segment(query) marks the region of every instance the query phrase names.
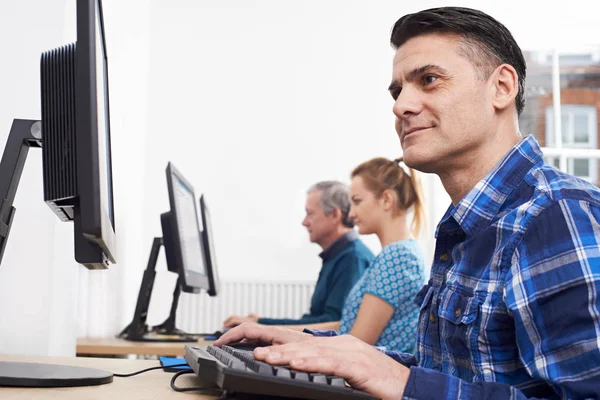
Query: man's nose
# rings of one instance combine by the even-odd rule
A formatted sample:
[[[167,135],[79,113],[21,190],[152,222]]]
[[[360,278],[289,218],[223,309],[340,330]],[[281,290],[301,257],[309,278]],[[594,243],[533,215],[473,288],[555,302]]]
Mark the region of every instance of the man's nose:
[[[393,106],[393,113],[400,121],[412,115],[415,115],[420,113],[422,109],[422,97],[419,91],[412,87],[412,85],[407,85],[402,90],[396,99]]]

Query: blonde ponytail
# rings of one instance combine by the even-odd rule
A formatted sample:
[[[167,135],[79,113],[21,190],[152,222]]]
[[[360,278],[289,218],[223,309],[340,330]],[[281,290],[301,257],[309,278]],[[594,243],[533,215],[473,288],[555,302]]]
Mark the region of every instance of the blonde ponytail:
[[[408,167],[411,184],[415,194],[415,199],[413,205],[413,210],[414,212],[413,219],[410,226],[411,227],[411,231],[415,238],[418,237],[422,229],[426,223],[426,217],[424,199],[423,187],[421,179],[419,172]]]

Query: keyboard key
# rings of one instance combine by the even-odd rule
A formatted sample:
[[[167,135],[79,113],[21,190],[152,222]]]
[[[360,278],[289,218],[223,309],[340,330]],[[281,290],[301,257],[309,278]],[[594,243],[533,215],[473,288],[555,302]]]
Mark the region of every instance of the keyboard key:
[[[291,372],[289,369],[281,367],[274,367],[274,368],[276,371],[275,377],[276,376],[278,377],[291,378]]]
[[[327,381],[328,384],[332,386],[344,387],[346,386],[345,383],[344,379],[339,377],[329,375],[329,376],[326,377]]]
[[[221,349],[217,347],[210,346],[207,350],[208,352],[220,361],[227,365],[227,366],[231,368],[245,370],[246,366],[244,362],[234,357],[232,357],[227,353]]]
[[[241,360],[246,366],[246,367],[255,372],[260,374],[273,376],[274,374],[273,367],[266,363],[254,359],[252,352],[250,351],[239,350],[228,346],[223,346],[222,350],[232,355],[236,358]]]
[[[327,384],[327,379],[325,375],[316,373],[311,373],[309,376],[311,381],[315,383]]]
[[[309,374],[305,372],[293,371],[292,369],[291,374],[292,372],[292,378],[299,381],[304,381],[309,382]]]

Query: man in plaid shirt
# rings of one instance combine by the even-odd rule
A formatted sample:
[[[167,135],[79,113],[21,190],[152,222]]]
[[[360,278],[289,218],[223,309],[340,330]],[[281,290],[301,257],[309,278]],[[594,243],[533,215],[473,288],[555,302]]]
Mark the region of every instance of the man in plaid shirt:
[[[386,399],[446,399],[599,398],[600,389],[600,192],[595,186],[545,165],[538,143],[532,136],[522,138],[517,120],[524,107],[525,60],[512,35],[502,24],[478,10],[450,7],[422,11],[402,17],[394,26],[390,41],[396,50],[390,92],[395,102],[396,127],[407,166],[438,175],[453,202],[436,229],[436,246],[430,280],[414,300],[421,307],[416,354],[380,352],[350,336],[335,336],[335,332],[299,332],[247,325],[228,332],[216,345],[244,338],[275,344],[271,347],[255,349],[255,357],[276,364],[289,364],[296,369],[342,376],[354,387]]]

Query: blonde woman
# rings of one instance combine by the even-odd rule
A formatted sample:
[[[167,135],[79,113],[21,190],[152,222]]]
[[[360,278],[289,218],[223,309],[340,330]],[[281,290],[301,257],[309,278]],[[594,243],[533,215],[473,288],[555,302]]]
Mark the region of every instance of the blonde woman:
[[[307,325],[285,326],[296,329],[333,329],[342,334],[350,334],[370,344],[384,347],[389,350],[412,351],[415,343],[419,310],[413,299],[424,284],[424,258],[422,250],[415,239],[424,223],[424,209],[421,183],[416,171],[401,166],[401,158],[393,161],[383,158],[375,158],[358,166],[352,171],[350,188],[351,200],[350,218],[354,220],[360,234],[376,234],[383,248],[352,289],[345,301],[340,321]],[[410,210],[413,216],[409,222]]]

